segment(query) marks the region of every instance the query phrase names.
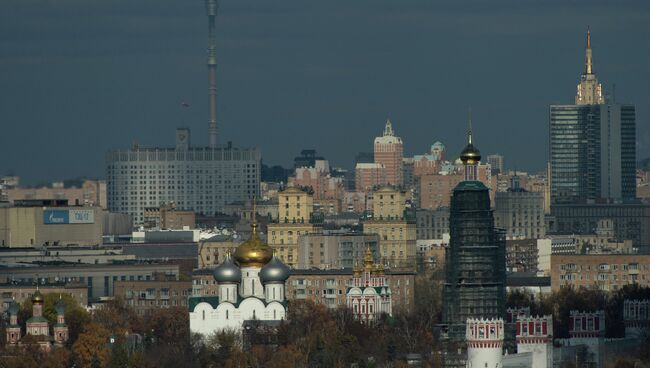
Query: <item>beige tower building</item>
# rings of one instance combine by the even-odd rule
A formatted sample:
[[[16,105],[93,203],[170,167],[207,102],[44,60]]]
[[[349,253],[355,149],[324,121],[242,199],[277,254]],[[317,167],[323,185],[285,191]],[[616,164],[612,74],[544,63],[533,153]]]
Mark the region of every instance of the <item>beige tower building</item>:
[[[384,186],[373,193],[373,217],[376,219],[399,219],[403,218],[404,214],[406,199],[406,193],[388,186]]]
[[[405,216],[406,202],[406,194],[400,190],[389,187],[382,187],[373,194],[373,218],[363,222],[363,232],[369,234],[379,234],[379,240],[378,246],[379,250],[379,254],[390,266],[400,268],[411,268],[415,266],[416,248],[416,224],[415,219],[409,219]]]
[[[593,105],[604,104],[605,102],[602,91],[602,87],[593,71],[593,67],[591,43],[590,31],[588,29],[587,36],[587,42],[586,53],[585,68],[581,76],[580,82],[577,87],[577,93],[575,99],[575,105]]]
[[[375,163],[383,165],[385,172],[385,179],[387,184],[395,185],[399,186],[403,185],[403,144],[401,138],[394,135],[394,132],[390,120],[387,120],[384,131],[383,136],[375,138],[374,145],[374,157]]]
[[[313,210],[313,196],[295,187],[290,187],[285,190],[278,193],[278,207],[279,219],[278,223],[269,223],[267,229],[268,244],[275,250],[278,257],[285,263],[291,266],[296,265],[298,258],[298,240],[300,236],[320,231],[320,227],[314,226],[311,222],[311,217]]]
[[[313,196],[295,187],[290,187],[285,190],[278,193],[279,214],[278,218],[280,223],[309,223],[313,209]]]

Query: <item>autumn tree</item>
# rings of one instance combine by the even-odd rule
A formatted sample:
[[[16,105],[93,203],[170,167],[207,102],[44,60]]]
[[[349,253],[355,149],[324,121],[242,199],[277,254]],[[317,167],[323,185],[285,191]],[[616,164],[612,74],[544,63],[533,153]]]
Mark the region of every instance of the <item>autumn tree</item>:
[[[138,333],[143,334],[145,331],[144,322],[143,320],[132,307],[126,305],[123,299],[119,298],[116,298],[105,303],[93,312],[92,321],[100,325],[113,334],[118,335],[122,335],[127,332],[130,333]]]
[[[93,368],[93,365],[99,362],[100,366],[103,367],[107,365],[109,360],[108,341],[110,334],[108,330],[99,324],[91,322],[92,323],[87,324],[77,340],[73,345],[73,358],[76,365],[81,368]]]

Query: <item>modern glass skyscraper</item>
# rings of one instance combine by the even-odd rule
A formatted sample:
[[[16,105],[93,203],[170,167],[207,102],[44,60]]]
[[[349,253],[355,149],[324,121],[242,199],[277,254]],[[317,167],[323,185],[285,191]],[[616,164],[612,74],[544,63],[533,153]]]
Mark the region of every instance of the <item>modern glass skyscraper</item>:
[[[470,129],[468,144],[460,156],[465,168],[465,179],[454,189],[451,202],[449,222],[450,230],[450,242],[445,261],[445,283],[443,287],[443,323],[447,333],[443,336],[446,345],[444,361],[445,367],[465,367],[465,347],[466,323],[468,318],[505,318],[506,288],[505,235],[503,231],[495,229],[493,214],[490,208],[489,189],[477,179],[477,168],[481,157],[479,151],[472,145]]]
[[[593,72],[590,34],[588,32],[586,65],[578,86],[575,105],[550,105],[550,179],[552,203],[583,203],[588,201],[609,200],[633,200],[636,196],[635,171],[636,152],[635,147],[635,105],[622,105],[607,101],[602,96],[602,88]]]

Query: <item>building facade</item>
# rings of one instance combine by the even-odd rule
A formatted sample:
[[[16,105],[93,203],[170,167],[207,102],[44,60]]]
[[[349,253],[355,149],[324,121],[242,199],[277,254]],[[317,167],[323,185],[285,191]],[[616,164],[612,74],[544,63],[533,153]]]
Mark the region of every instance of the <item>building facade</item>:
[[[125,281],[117,280],[114,284],[113,295],[122,299],[140,315],[145,315],[161,308],[178,307],[187,307],[187,302],[192,294],[192,281],[158,280]]]
[[[0,247],[62,246],[66,245],[93,246],[102,244],[103,226],[103,210],[99,207],[84,207],[33,205],[0,208]]]
[[[553,292],[565,288],[580,288],[597,289],[607,291],[615,291],[625,285],[637,284],[642,287],[650,287],[650,255],[628,254],[605,255],[601,254],[597,255],[586,254],[588,255],[551,255],[551,284]]]
[[[325,230],[321,233],[304,234],[299,236],[297,252],[298,261],[295,268],[302,269],[319,268],[319,269],[342,268],[353,268],[355,260],[363,257],[365,249],[370,248],[374,253],[378,252],[379,235],[375,234],[367,234],[359,232],[333,231]]]
[[[129,262],[122,263],[100,265],[86,264],[64,264],[35,267],[12,267],[0,268],[0,282],[5,283],[15,282],[24,283],[33,283],[38,275],[38,279],[46,283],[66,282],[81,283],[87,285],[87,294],[88,300],[93,301],[105,297],[113,297],[113,289],[115,281],[152,280],[162,278],[167,279],[178,280],[179,268],[178,264],[149,262],[143,263]]]
[[[417,240],[443,239],[443,234],[449,234],[449,207],[440,207],[434,210],[424,209],[418,209],[416,212],[416,232]]]
[[[544,206],[544,197],[543,193],[537,192],[530,192],[522,188],[518,184],[514,184],[506,192],[496,192],[495,209],[494,213],[496,226],[506,231],[506,236],[510,238],[537,239],[545,237],[546,233],[546,228]],[[516,175],[511,181],[517,182]]]
[[[497,175],[505,172],[504,169],[504,158],[502,155],[498,154],[494,154],[492,155],[488,155],[487,157],[487,161],[490,165],[492,170],[493,175]]]
[[[380,163],[357,163],[355,167],[355,188],[357,192],[367,192],[378,186],[385,184],[387,181],[385,167]]]
[[[257,197],[259,193],[261,162],[261,152],[255,148],[238,148],[228,145],[211,148],[191,146],[189,129],[178,129],[176,135],[176,147],[170,148],[155,147],[149,148],[136,146],[126,150],[113,150],[106,154],[108,205],[109,211],[132,214],[135,224],[144,224],[144,208],[154,207],[173,202],[178,210],[185,210],[207,215],[212,215],[223,210],[227,203]]]
[[[49,187],[31,188],[13,187],[5,190],[7,201],[13,204],[17,201],[26,200],[53,199],[67,199],[69,204],[77,206],[94,206],[103,208],[107,208],[107,203],[106,182],[101,180],[85,180],[78,186],[65,187],[62,183],[54,183]]]
[[[632,240],[635,247],[643,248],[650,246],[650,204],[638,203],[620,203],[600,204],[556,204],[551,207],[551,214],[555,220],[555,234],[570,234],[595,235],[599,222],[606,218],[612,221],[612,239],[621,242],[628,240]]]
[[[313,196],[303,191],[296,187],[290,187],[278,193],[278,215],[279,223],[291,224],[302,223],[308,223],[310,222],[313,209]]]
[[[380,164],[385,168],[385,183],[380,183],[398,186],[403,185],[403,144],[400,137],[395,136],[391,122],[387,119],[384,131],[382,136],[375,138],[374,145],[374,157],[375,163]]]

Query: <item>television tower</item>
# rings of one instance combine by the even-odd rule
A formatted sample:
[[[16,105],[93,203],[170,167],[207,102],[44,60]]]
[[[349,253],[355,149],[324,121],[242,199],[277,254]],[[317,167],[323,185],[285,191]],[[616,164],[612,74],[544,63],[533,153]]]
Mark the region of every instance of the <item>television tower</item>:
[[[211,148],[216,148],[218,140],[217,123],[217,110],[216,81],[216,20],[218,5],[218,0],[205,0],[208,19],[208,46],[207,50],[208,82],[209,116],[208,139],[209,139],[208,146]]]

